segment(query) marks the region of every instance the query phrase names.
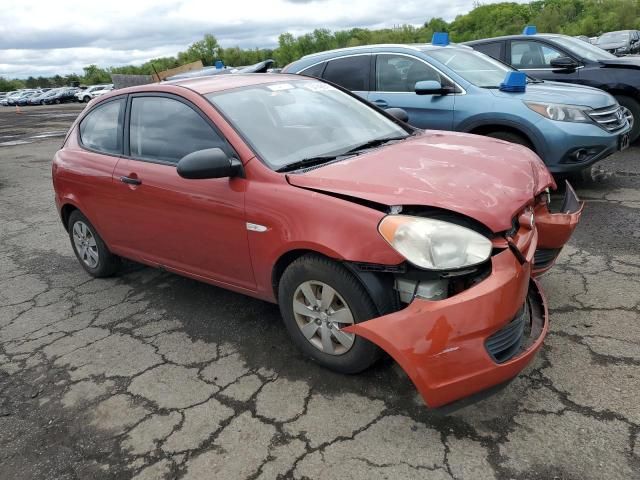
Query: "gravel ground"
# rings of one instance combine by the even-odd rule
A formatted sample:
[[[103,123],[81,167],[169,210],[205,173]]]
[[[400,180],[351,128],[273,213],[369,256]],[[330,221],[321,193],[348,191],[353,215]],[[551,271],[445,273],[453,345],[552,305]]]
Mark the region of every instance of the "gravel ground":
[[[91,280],[77,263],[54,207],[49,162],[82,105],[24,108],[22,115],[9,108],[0,108],[0,479],[114,479],[118,478],[319,479],[640,479],[640,148],[636,147],[603,162],[596,180],[577,185],[578,194],[588,202],[582,222],[554,270],[542,280],[551,308],[551,332],[540,356],[515,381],[492,397],[449,413],[426,409],[405,375],[389,360],[358,376],[341,376],[327,371],[302,358],[286,337],[276,306],[187,279],[131,263],[116,278]]]

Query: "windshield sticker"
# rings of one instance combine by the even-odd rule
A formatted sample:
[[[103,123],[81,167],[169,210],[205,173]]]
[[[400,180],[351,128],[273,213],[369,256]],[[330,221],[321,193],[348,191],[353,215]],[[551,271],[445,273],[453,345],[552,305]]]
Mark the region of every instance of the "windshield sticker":
[[[312,91],[318,92],[319,91],[326,91],[333,90],[333,87],[331,85],[319,82],[304,82],[302,85],[303,87]]]
[[[284,83],[276,83],[278,84],[269,85],[266,87],[273,91],[280,91],[293,89],[294,87],[293,85]]]

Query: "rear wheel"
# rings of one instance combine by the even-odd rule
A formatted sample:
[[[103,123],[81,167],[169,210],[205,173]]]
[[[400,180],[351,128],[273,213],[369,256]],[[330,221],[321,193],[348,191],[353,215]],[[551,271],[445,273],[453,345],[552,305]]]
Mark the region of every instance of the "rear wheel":
[[[83,102],[86,103],[88,103],[90,101],[90,97],[88,96],[84,96],[83,98]]]
[[[615,98],[623,108],[625,114],[631,126],[630,137],[630,141],[633,142],[637,140],[640,135],[640,103],[636,100],[630,97],[624,96],[619,96]]]
[[[279,303],[284,322],[291,337],[304,354],[325,367],[341,373],[357,373],[371,366],[381,355],[380,349],[372,343],[354,334],[342,331],[343,328],[365,321],[377,316],[377,311],[371,298],[356,278],[346,269],[338,263],[318,255],[309,254],[302,257],[292,263],[284,272],[279,285]]]
[[[105,277],[113,275],[117,270],[120,264],[119,258],[111,253],[104,242],[98,234],[93,226],[89,221],[79,210],[74,210],[69,217],[68,230],[73,250],[83,268],[91,275],[95,277]]]

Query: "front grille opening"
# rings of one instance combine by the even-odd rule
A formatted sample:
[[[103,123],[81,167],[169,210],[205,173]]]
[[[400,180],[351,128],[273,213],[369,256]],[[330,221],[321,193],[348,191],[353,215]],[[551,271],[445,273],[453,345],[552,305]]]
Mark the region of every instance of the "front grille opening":
[[[615,132],[626,127],[627,121],[622,108],[618,105],[613,105],[611,106],[593,110],[588,113],[589,117],[605,130],[611,132]]]
[[[521,350],[523,339],[530,336],[532,327],[530,306],[527,300],[511,322],[488,338],[485,343],[487,351],[496,363],[503,363],[515,357]]]

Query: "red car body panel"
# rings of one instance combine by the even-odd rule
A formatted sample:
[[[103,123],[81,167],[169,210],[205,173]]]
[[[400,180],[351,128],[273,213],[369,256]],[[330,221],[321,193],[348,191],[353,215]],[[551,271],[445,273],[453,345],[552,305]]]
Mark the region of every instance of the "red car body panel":
[[[549,327],[544,300],[531,276],[534,251],[540,246],[562,248],[579,220],[581,212],[553,214],[536,199],[543,190],[556,185],[541,161],[529,150],[493,139],[456,133],[430,132],[301,174],[277,174],[260,161],[241,136],[201,94],[254,84],[305,80],[298,76],[253,74],[210,77],[118,90],[93,100],[87,109],[120,95],[156,92],[175,94],[190,101],[217,126],[244,165],[244,177],[198,180],[181,179],[174,166],[88,152],[78,142],[78,126],[82,116],[76,121],[52,165],[57,209],[73,206],[85,214],[114,253],[269,301],[277,301],[273,275],[280,260],[299,251],[313,251],[339,261],[395,266],[406,261],[377,233],[377,226],[386,213],[380,206],[411,205],[442,208],[475,219],[494,233],[493,245],[500,252],[491,257],[492,272],[480,283],[442,301],[415,299],[405,309],[351,326],[347,330],[374,342],[396,359],[416,385],[428,405],[437,407],[514,377],[535,356]],[[541,326],[525,350],[506,363],[498,364],[488,354],[484,344],[488,336],[508,325],[529,294],[539,308]],[[514,216],[529,217],[533,207],[537,216],[537,227],[522,223],[512,239],[501,233],[511,229]],[[142,179],[139,187],[121,183],[123,176]],[[265,227],[263,232],[247,229],[247,223]]]
[[[492,258],[492,275],[479,284],[455,296],[439,301],[415,300],[404,310],[354,325],[343,330],[365,337],[380,346],[400,365],[410,378],[429,407],[439,407],[513,378],[531,361],[542,344],[548,329],[548,314],[543,300],[543,327],[526,350],[505,363],[497,364],[491,359],[485,347],[485,339],[511,321],[523,304],[530,284],[530,264],[520,265],[508,249]]]
[[[380,148],[371,153],[355,157],[300,175],[289,175],[289,182],[294,185],[329,191],[357,198],[362,198],[385,205],[427,205],[457,212],[477,220],[495,232],[508,230],[512,227],[511,220],[524,206],[531,203],[536,195],[553,183],[553,179],[539,159],[529,150],[523,147],[489,138],[466,134],[429,131],[398,144]]]

